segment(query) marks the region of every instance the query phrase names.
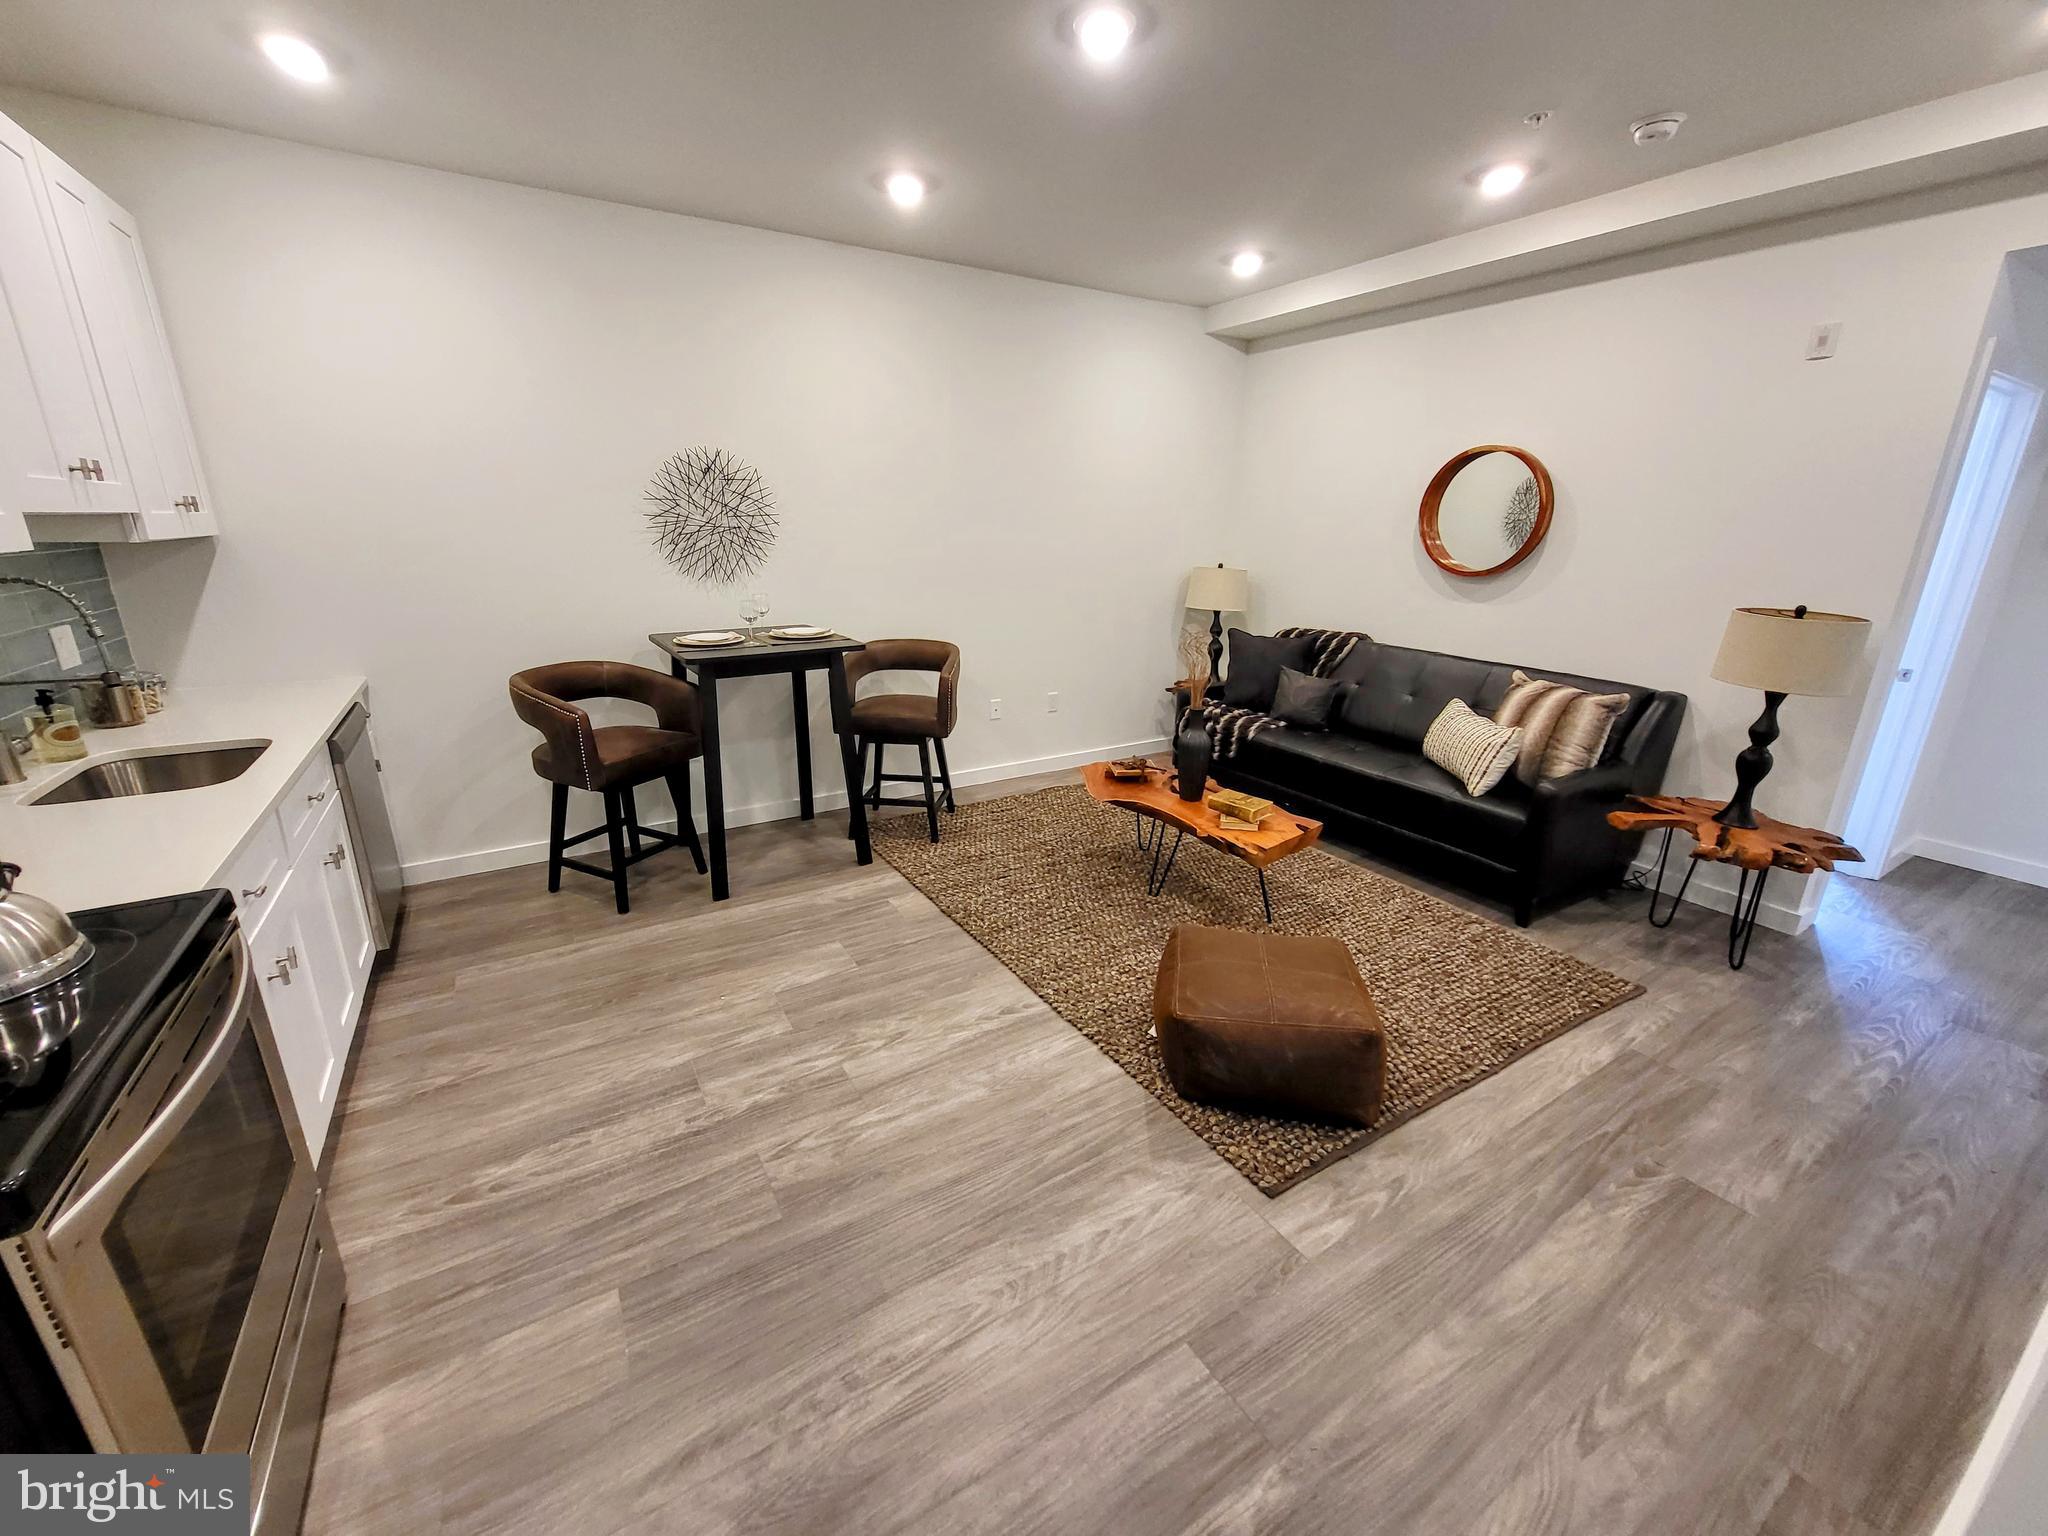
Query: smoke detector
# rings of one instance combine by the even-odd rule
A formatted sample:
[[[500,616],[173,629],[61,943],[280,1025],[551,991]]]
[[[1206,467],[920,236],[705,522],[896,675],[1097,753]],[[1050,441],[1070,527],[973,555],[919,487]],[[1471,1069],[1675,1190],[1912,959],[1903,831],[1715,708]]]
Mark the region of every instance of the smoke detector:
[[[1630,132],[1633,142],[1640,147],[1662,143],[1674,138],[1688,116],[1682,112],[1667,112],[1655,114],[1630,124]]]

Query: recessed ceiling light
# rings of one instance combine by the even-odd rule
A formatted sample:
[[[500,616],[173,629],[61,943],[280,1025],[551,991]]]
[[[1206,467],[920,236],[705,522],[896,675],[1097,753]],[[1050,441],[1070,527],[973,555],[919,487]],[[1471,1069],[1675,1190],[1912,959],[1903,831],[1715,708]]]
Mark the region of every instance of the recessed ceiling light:
[[[1491,168],[1482,175],[1478,185],[1481,193],[1490,198],[1498,198],[1510,194],[1523,184],[1528,174],[1527,167],[1517,163],[1505,163]]]
[[[1136,30],[1136,19],[1132,12],[1119,5],[1102,4],[1089,6],[1076,17],[1073,25],[1077,42],[1086,56],[1099,63],[1111,63],[1125,52]]]
[[[1242,279],[1248,279],[1257,275],[1264,267],[1266,259],[1264,253],[1254,250],[1245,250],[1236,253],[1229,258],[1227,264],[1233,276]]]
[[[272,33],[259,36],[258,43],[262,51],[277,68],[294,79],[307,84],[325,83],[331,76],[329,65],[319,50],[305,40],[288,34]]]
[[[916,207],[923,201],[929,189],[925,178],[913,172],[899,171],[888,175],[883,182],[883,188],[890,200],[900,207],[907,209]]]

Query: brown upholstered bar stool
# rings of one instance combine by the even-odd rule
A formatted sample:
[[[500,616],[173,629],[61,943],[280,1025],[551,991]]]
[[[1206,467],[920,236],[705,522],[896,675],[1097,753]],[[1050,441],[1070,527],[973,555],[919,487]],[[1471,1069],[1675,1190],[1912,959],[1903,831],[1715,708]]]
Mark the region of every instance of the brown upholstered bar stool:
[[[514,675],[508,683],[515,712],[545,738],[531,755],[535,772],[552,784],[548,888],[558,892],[564,866],[611,881],[619,914],[628,911],[627,867],[665,847],[687,847],[701,875],[707,867],[692,818],[689,765],[702,751],[697,689],[689,682],[631,664],[582,660],[532,668]],[[676,807],[678,836],[640,825],[634,788],[655,779],[666,780]],[[596,726],[574,700],[615,697],[644,705],[655,711],[656,725]],[[603,795],[606,819],[604,825],[573,837],[565,837],[568,792],[574,787]],[[565,856],[564,850],[601,835],[609,839],[610,869]],[[656,845],[643,851],[643,839]]]
[[[873,753],[872,782],[864,798],[869,805],[923,806],[927,813],[930,841],[939,842],[937,807],[932,774],[932,754],[936,753],[945,809],[950,813],[956,808],[943,744],[956,723],[960,650],[948,642],[922,639],[875,639],[846,659],[847,685],[854,698],[850,713],[859,751]],[[892,671],[932,672],[938,675],[937,693],[879,693],[858,698],[859,680],[873,673]],[[885,773],[883,755],[886,745],[914,745],[920,750],[920,775]],[[886,782],[923,783],[923,800],[883,798],[882,787]]]

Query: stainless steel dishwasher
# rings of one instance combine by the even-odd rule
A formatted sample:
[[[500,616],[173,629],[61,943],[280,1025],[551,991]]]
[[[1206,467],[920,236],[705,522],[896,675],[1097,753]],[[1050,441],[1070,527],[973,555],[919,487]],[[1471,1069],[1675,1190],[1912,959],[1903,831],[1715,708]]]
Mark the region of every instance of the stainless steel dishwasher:
[[[342,799],[350,838],[356,851],[356,871],[375,932],[376,947],[381,952],[391,947],[403,900],[403,878],[391,823],[380,780],[381,769],[369,731],[369,713],[361,702],[354,704],[330,737],[328,745]]]

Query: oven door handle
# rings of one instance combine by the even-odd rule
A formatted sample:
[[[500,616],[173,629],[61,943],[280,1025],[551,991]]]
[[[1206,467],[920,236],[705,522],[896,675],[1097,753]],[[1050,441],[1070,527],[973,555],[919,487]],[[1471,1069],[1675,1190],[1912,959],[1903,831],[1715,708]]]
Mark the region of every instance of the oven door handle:
[[[53,1246],[65,1246],[72,1233],[97,1229],[100,1213],[107,1212],[136,1184],[166,1146],[184,1127],[223,1072],[247,1025],[251,971],[246,945],[238,937],[230,947],[234,975],[229,1002],[210,1038],[197,1047],[197,1056],[181,1081],[169,1093],[148,1126],[92,1186],[73,1198],[47,1226],[47,1237]]]

